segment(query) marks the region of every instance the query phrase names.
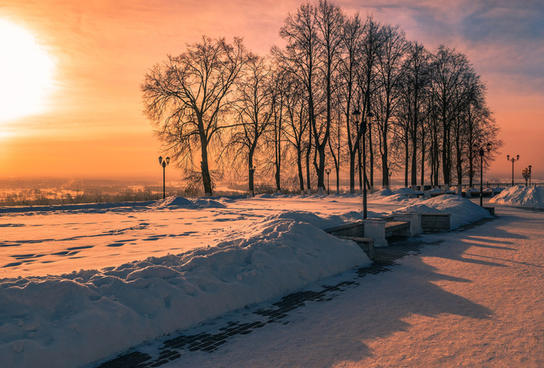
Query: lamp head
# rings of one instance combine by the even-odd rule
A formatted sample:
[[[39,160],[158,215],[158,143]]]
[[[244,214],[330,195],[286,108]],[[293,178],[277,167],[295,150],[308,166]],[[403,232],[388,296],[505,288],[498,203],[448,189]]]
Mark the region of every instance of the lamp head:
[[[162,164],[163,159],[162,156],[159,156],[158,161],[159,159],[159,164]]]
[[[510,160],[510,155],[507,155],[507,160]]]
[[[170,161],[170,157],[167,156],[166,159],[166,164],[168,165]]]
[[[516,156],[516,160],[519,160],[519,156],[520,158],[519,154],[517,155]]]

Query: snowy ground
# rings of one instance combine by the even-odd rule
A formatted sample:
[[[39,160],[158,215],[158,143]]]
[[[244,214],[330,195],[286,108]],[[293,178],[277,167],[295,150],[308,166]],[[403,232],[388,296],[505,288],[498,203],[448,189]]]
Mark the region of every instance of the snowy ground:
[[[230,198],[189,200],[177,197],[154,203],[138,204],[86,205],[37,208],[1,209],[0,272],[0,366],[31,367],[46,359],[54,366],[72,367],[104,357],[145,340],[195,324],[252,303],[258,303],[290,293],[316,281],[369,263],[368,258],[355,243],[335,238],[320,230],[360,217],[360,196],[264,196],[254,198]],[[441,210],[452,213],[453,228],[485,217],[486,213],[469,201],[453,196],[445,196],[424,200],[409,198],[403,193],[380,193],[370,196],[369,205],[371,217],[403,208],[421,212]]]
[[[312,211],[315,215],[327,218],[323,223],[332,226],[346,220],[360,217],[360,197],[349,196],[333,199],[325,199],[319,196],[280,198],[259,196],[254,199],[240,199],[200,200],[186,203],[183,198],[177,198],[175,203],[166,203],[162,206],[150,205],[146,206],[134,205],[108,208],[103,205],[85,206],[43,207],[41,211],[6,212],[0,215],[0,227],[2,234],[0,241],[0,278],[68,273],[80,269],[94,269],[121,265],[127,262],[148,257],[182,253],[199,247],[214,246],[217,242],[240,235],[254,223],[268,216],[287,211]],[[384,211],[398,207],[396,202],[391,205],[379,203],[379,210]],[[330,219],[331,215],[343,216]]]
[[[358,287],[348,288],[330,301],[310,304],[289,313],[287,324],[269,324],[246,335],[233,338],[213,353],[199,351],[183,353],[180,358],[162,367],[169,368],[192,367],[532,367],[544,367],[544,241],[544,213],[505,208],[497,208],[498,219],[465,231],[424,237],[428,241],[441,240],[441,244],[424,246],[422,254],[403,258],[391,271],[366,276],[359,280]],[[354,274],[346,273],[343,279],[352,280]]]

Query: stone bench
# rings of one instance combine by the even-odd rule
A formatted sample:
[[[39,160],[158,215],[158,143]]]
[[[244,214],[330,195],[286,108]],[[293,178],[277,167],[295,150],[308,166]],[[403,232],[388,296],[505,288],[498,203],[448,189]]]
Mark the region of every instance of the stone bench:
[[[368,219],[364,221],[364,231],[365,237],[372,238],[374,241],[374,247],[383,247],[388,246],[387,238],[398,237],[405,237],[416,236],[422,232],[421,223],[421,216],[416,213],[396,213],[385,217],[376,219]]]
[[[409,222],[409,234],[403,235],[404,236],[415,236],[423,232],[421,225],[421,216],[416,213],[394,213],[390,215],[383,218],[388,222]]]

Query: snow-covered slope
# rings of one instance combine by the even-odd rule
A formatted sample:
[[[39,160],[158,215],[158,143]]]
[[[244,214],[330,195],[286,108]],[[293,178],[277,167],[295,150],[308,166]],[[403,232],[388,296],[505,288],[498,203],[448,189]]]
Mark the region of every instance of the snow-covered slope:
[[[544,187],[533,186],[529,187],[521,185],[517,185],[503,190],[488,202],[493,203],[519,207],[523,207],[537,209],[544,209]]]
[[[332,237],[313,225],[284,216],[265,217],[237,238],[221,242],[214,247],[196,249],[179,255],[169,255],[98,270],[81,271],[58,276],[17,278],[0,280],[0,367],[33,367],[46,365],[53,367],[75,367],[127,348],[140,342],[182,328],[186,328],[199,322],[245,306],[289,293],[319,279],[339,273],[355,266],[363,266],[371,263],[363,251],[353,242]]]

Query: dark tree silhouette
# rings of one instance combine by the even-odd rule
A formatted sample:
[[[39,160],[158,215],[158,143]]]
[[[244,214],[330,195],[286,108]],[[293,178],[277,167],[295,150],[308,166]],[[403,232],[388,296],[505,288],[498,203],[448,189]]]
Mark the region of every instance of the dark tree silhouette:
[[[218,132],[232,125],[224,122],[227,113],[231,110],[232,106],[229,96],[235,81],[248,58],[241,39],[236,38],[231,45],[223,39],[213,39],[204,36],[199,43],[188,45],[186,51],[178,56],[169,56],[165,63],[154,66],[146,75],[142,87],[145,112],[158,128],[157,132],[160,138],[165,144],[165,149],[183,168],[192,165],[194,149],[201,152],[200,168],[205,195],[211,195],[213,186],[209,168],[208,150]]]

